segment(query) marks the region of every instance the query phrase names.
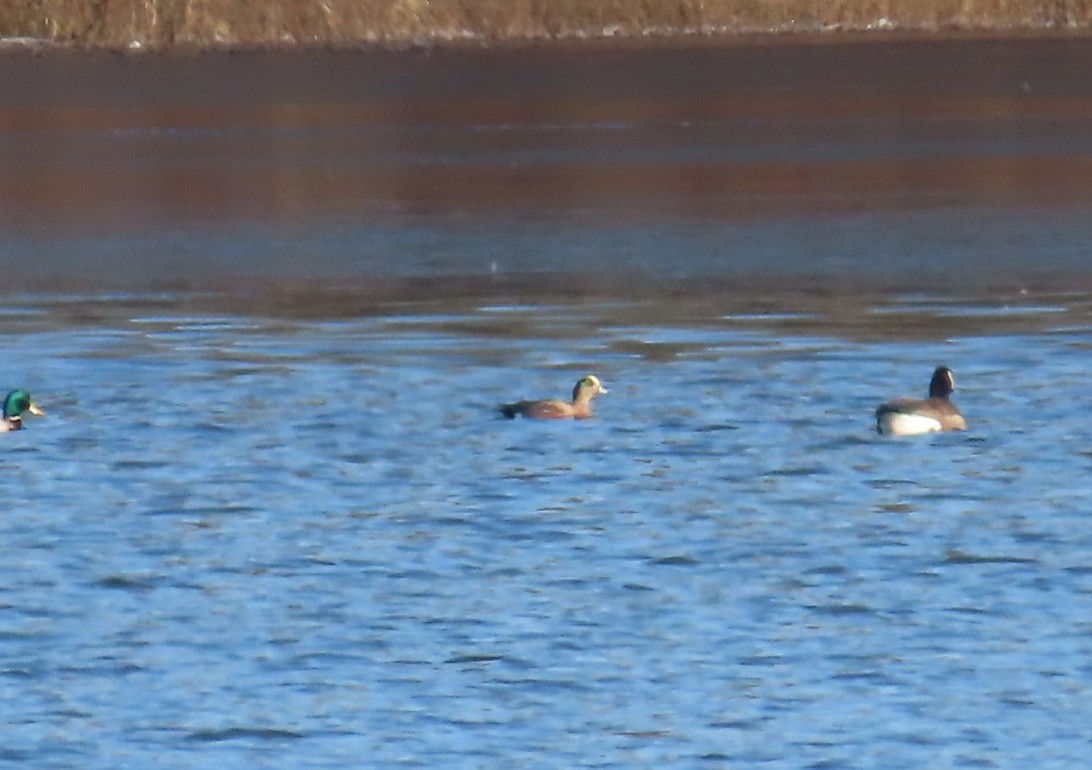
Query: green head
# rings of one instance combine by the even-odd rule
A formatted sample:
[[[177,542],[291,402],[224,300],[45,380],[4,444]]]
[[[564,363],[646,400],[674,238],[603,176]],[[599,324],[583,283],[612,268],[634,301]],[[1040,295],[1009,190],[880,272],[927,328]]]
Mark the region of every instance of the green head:
[[[35,415],[43,415],[44,411],[39,408],[34,402],[29,392],[21,389],[10,391],[4,402],[3,417],[10,420],[19,420],[25,411]]]
[[[601,393],[606,394],[608,390],[604,388],[598,378],[593,375],[588,375],[577,382],[574,388],[573,395],[573,400],[576,401],[582,398],[590,399],[593,396]]]

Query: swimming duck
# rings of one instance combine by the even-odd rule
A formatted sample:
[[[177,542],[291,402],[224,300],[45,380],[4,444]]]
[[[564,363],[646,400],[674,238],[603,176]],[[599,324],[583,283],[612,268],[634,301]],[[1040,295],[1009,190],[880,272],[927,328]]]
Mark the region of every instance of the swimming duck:
[[[3,407],[3,414],[0,418],[0,433],[23,429],[22,415],[25,411],[33,415],[45,415],[44,411],[37,406],[28,392],[21,389],[10,391],[5,400]]]
[[[903,435],[913,435],[942,431],[966,430],[966,422],[956,405],[949,400],[949,395],[954,391],[955,385],[953,372],[947,366],[940,366],[935,369],[930,383],[928,399],[902,398],[883,404],[876,410],[877,430],[880,434]]]
[[[571,403],[560,400],[528,400],[502,405],[499,410],[506,417],[513,420],[518,414],[528,418],[545,419],[563,419],[567,418],[584,419],[592,417],[591,399],[598,394],[605,394],[609,391],[604,388],[598,378],[593,375],[588,375],[577,382],[574,386]]]

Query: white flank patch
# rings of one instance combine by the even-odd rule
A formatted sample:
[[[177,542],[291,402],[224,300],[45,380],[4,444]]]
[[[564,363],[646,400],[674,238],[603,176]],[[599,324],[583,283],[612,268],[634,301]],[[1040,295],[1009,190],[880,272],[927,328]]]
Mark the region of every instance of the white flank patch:
[[[939,432],[942,428],[940,421],[934,418],[919,414],[895,412],[885,412],[879,419],[879,428],[881,433],[893,435],[916,435],[933,432]]]

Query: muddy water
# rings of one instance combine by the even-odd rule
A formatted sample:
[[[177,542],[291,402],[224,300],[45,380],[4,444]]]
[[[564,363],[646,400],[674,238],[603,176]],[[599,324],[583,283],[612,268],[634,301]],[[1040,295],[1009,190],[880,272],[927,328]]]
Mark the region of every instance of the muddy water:
[[[0,500],[0,758],[34,767],[535,767],[733,766],[863,768],[1082,766],[1092,734],[1089,604],[1092,587],[1087,361],[1092,342],[1090,45],[1080,41],[954,42],[569,50],[484,50],[144,58],[63,56],[0,60],[0,193],[4,386],[28,386],[50,414],[2,438]],[[870,414],[881,399],[920,392],[937,362],[951,364],[970,431],[912,441],[879,439]],[[494,409],[501,400],[565,393],[587,371],[609,386],[592,421],[555,424],[504,421]]]
[[[429,278],[439,274],[515,281],[518,293],[536,290],[517,281],[526,272],[551,274],[578,288],[596,275],[726,280],[788,272],[838,285],[850,277],[906,283],[911,288],[1013,286],[1020,279],[1085,284],[1086,208],[1092,197],[1090,141],[1092,46],[1083,40],[1030,39],[666,47],[600,44],[558,53],[555,49],[233,54],[210,54],[188,58],[64,55],[44,58],[8,56],[0,69],[0,209],[6,240],[3,258],[22,262],[6,287],[178,284],[223,289],[241,276],[361,284],[389,276]],[[403,288],[413,299],[446,291],[420,280]],[[1037,248],[1050,249],[1050,261],[1028,258]]]

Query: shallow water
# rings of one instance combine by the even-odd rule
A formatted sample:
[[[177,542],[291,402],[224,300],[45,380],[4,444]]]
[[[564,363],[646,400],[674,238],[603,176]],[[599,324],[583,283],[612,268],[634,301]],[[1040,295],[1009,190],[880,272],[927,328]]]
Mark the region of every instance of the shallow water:
[[[435,107],[426,53],[409,53],[407,82],[364,55],[317,66],[324,78],[266,61],[300,91],[233,89],[233,66],[262,70],[247,58],[127,61],[6,63],[0,148],[13,173],[0,180],[3,386],[28,386],[49,414],[4,437],[0,468],[0,759],[40,768],[199,767],[678,767],[867,768],[1083,766],[1091,738],[1092,428],[1082,417],[1092,336],[1092,273],[1087,264],[1091,105],[1087,97],[1089,47],[1041,47],[1031,59],[989,42],[976,78],[948,78],[930,68],[954,50],[819,48],[657,54],[613,101],[619,62],[580,61],[559,73],[514,56],[483,81],[464,79],[466,61],[431,71],[456,94]],[[953,366],[969,432],[890,441],[875,435],[871,411],[885,398],[921,393],[939,362]],[[590,371],[610,388],[588,422],[504,421],[495,405],[522,397],[561,396]],[[205,97],[171,73],[222,69]],[[548,98],[512,97],[529,78]],[[383,72],[360,86],[361,61]]]

